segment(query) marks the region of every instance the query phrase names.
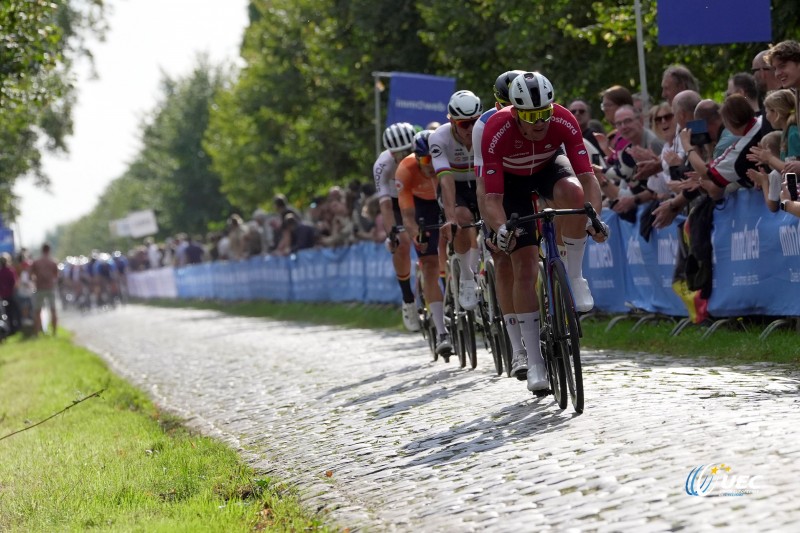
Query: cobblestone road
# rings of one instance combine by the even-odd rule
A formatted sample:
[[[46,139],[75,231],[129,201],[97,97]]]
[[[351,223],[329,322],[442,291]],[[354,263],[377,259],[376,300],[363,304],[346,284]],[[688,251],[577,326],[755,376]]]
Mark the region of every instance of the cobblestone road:
[[[234,445],[256,468],[295,483],[308,507],[325,512],[330,522],[355,531],[638,531],[799,531],[800,517],[800,396],[800,375],[767,364],[728,368],[640,354],[585,352],[586,412],[580,416],[558,409],[551,397],[536,401],[517,380],[493,376],[490,356],[483,351],[476,371],[460,370],[455,363],[432,362],[421,337],[407,335],[231,317],[208,311],[129,307],[109,313],[65,316],[64,325],[76,333],[76,341],[106,358],[117,372],[150,393],[158,404],[188,419],[191,425]],[[725,464],[731,471],[714,476],[705,498],[686,494],[687,475],[697,466]],[[752,491],[734,498],[735,482]],[[703,491],[699,480],[691,487]]]

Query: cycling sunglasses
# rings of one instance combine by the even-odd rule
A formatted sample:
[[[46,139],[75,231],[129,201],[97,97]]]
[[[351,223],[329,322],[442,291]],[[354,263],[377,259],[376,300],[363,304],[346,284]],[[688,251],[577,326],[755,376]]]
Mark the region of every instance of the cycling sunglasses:
[[[432,160],[432,156],[430,155],[426,155],[424,156],[417,156],[417,158],[420,164],[426,165],[431,164]]]
[[[479,117],[476,117],[476,118],[460,120],[456,120],[455,122],[457,126],[458,127],[465,130],[474,125],[477,121]]]
[[[540,121],[547,122],[552,118],[553,112],[553,106],[551,105],[542,109],[529,110],[517,109],[517,115],[522,121],[534,124]]]

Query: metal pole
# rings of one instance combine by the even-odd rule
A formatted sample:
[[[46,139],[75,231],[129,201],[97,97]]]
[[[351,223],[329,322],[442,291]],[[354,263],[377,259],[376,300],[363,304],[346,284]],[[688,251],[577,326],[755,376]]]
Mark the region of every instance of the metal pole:
[[[376,158],[382,151],[381,135],[382,131],[380,117],[380,95],[381,91],[380,86],[380,77],[391,77],[391,72],[381,72],[377,71],[372,73],[374,80],[374,120],[375,142],[375,146]]]
[[[643,110],[647,113],[650,101],[647,85],[644,49],[642,24],[641,9],[641,5],[640,0],[635,0],[636,31],[639,69],[641,92],[643,104]]]

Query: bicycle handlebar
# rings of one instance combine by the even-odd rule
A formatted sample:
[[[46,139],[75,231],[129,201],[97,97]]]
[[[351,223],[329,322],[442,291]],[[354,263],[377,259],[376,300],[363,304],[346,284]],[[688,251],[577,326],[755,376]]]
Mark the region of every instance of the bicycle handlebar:
[[[513,213],[505,224],[509,232],[514,231],[519,224],[539,219],[551,219],[557,216],[576,215],[586,215],[589,219],[596,232],[601,233],[608,237],[607,230],[597,216],[597,214],[591,203],[587,202],[583,208],[575,209],[560,209],[546,208],[536,213],[520,217],[517,213]]]

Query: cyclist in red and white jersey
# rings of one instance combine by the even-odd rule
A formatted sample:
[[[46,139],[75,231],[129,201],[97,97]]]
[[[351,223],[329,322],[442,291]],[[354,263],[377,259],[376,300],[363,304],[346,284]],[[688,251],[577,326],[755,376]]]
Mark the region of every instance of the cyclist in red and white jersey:
[[[413,140],[416,131],[410,123],[395,123],[386,128],[383,134],[383,144],[385,149],[378,157],[373,166],[373,174],[385,231],[389,236],[386,241],[387,248],[392,254],[392,261],[401,290],[403,303],[401,309],[404,326],[410,331],[419,331],[419,322],[410,281],[411,273],[410,251],[411,243],[407,234],[402,231],[402,218],[398,201],[397,186],[395,180],[395,172],[399,163],[412,152]]]
[[[472,91],[461,90],[452,95],[448,104],[448,122],[437,128],[429,138],[430,150],[435,171],[439,180],[441,198],[446,224],[442,226],[441,235],[446,241],[453,240],[454,251],[460,265],[459,296],[459,303],[465,310],[474,310],[478,303],[477,286],[474,269],[478,262],[478,254],[475,228],[452,230],[453,225],[469,225],[479,216],[473,158],[472,129],[482,113],[482,106],[479,98]]]
[[[538,302],[533,288],[538,274],[538,242],[535,237],[534,223],[521,224],[512,236],[505,224],[511,213],[518,213],[521,217],[532,213],[531,193],[535,191],[551,206],[557,208],[583,208],[585,200],[591,202],[599,214],[601,207],[600,189],[591,165],[577,120],[567,109],[553,102],[554,91],[548,79],[538,72],[527,72],[518,76],[510,84],[509,95],[512,105],[495,113],[486,124],[483,134],[481,148],[483,164],[477,171],[484,178],[486,191],[484,219],[497,234],[497,247],[510,253],[513,271],[513,302],[526,350],[527,362],[516,356],[512,361],[512,370],[520,380],[527,376],[528,389],[533,391],[547,389],[548,382],[539,342],[539,315]],[[606,239],[602,233],[596,235],[586,216],[563,217],[559,225],[566,251],[566,267],[578,311],[589,311],[594,305],[587,281],[583,277],[582,268],[587,232],[598,242]]]
[[[490,244],[491,252],[496,274],[495,284],[498,303],[502,312],[512,351],[518,360],[527,361],[526,352],[523,344],[519,325],[514,307],[512,291],[513,287],[513,271],[509,255]],[[493,91],[496,102],[494,107],[484,112],[473,128],[473,141],[474,163],[476,168],[483,166],[483,161],[481,145],[486,122],[497,112],[507,106],[511,105],[509,98],[509,86],[511,82],[517,76],[526,72],[522,70],[512,70],[502,73],[496,80]],[[478,175],[476,180],[477,186],[477,198],[481,214],[485,213],[484,201],[485,197],[485,185],[483,176]],[[489,227],[485,226],[487,239],[491,242],[495,233]]]

